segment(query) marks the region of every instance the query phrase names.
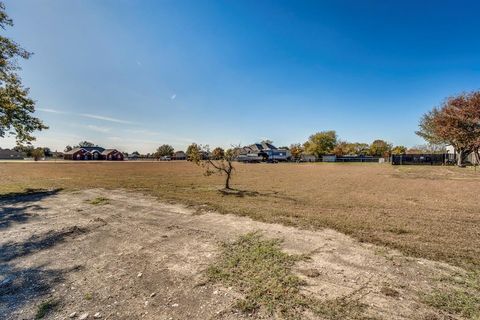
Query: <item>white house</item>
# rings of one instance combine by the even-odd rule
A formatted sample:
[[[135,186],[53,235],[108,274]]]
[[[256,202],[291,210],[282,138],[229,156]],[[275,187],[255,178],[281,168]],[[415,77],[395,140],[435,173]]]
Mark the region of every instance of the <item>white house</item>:
[[[466,157],[466,161],[472,164],[480,164],[478,160],[475,155],[476,154],[472,152]],[[450,145],[446,147],[446,150],[449,155],[451,155],[455,156],[456,155],[456,151],[454,147]]]

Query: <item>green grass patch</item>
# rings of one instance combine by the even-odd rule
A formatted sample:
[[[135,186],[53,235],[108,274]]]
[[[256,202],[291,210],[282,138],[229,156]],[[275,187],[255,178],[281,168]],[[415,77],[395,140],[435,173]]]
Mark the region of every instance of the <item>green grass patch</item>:
[[[58,305],[58,301],[51,299],[53,300],[49,300],[42,303],[37,307],[37,311],[35,315],[35,319],[41,319],[43,318]]]
[[[432,293],[422,295],[422,298],[425,303],[433,307],[448,313],[465,317],[466,318],[480,320],[480,271],[476,270],[462,274],[458,273],[448,277],[443,277],[438,280],[442,283],[446,284],[449,288],[442,288],[438,289]]]
[[[97,197],[87,201],[89,203],[93,205],[105,205],[110,203],[110,199],[109,199],[105,197]]]
[[[207,269],[207,276],[211,282],[224,284],[226,286],[231,286],[243,294],[244,298],[238,301],[233,308],[245,313],[252,313],[263,312],[286,319],[301,319],[304,311],[309,310],[328,319],[367,319],[364,315],[364,306],[350,296],[332,300],[322,301],[306,295],[301,292],[301,287],[306,283],[291,271],[297,261],[308,259],[308,257],[301,255],[290,255],[282,251],[280,246],[281,242],[279,239],[265,239],[258,233],[249,233],[232,242],[223,244],[222,253],[216,263]]]
[[[466,290],[458,289],[454,289],[450,290],[443,290],[434,292],[423,297],[423,300],[426,304],[443,311],[470,319],[480,319],[480,296]]]

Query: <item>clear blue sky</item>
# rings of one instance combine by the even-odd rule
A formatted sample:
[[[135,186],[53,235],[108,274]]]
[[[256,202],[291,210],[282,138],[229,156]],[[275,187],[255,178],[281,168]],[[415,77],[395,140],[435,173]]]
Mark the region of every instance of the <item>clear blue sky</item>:
[[[183,149],[191,142],[220,146],[252,143],[268,137],[277,145],[304,142],[311,133],[322,130],[335,129],[341,139],[364,142],[382,138],[396,144],[411,146],[423,142],[414,133],[421,115],[450,95],[480,88],[480,5],[478,1],[250,1],[244,0],[218,1],[54,0],[6,0],[5,4],[16,25],[5,33],[36,54],[23,65],[22,76],[37,104],[37,113],[51,128],[38,136],[37,145],[46,145],[58,150],[82,140],[89,140],[107,147],[115,147],[127,151],[152,152],[159,144],[170,143],[177,149]],[[0,146],[12,146],[12,141],[4,138]]]

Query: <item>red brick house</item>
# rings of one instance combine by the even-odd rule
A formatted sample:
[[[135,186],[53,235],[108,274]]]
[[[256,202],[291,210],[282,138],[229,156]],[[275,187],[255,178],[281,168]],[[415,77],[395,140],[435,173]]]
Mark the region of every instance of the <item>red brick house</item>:
[[[83,148],[73,148],[73,149],[64,153],[64,160],[92,160],[92,153],[89,151]]]
[[[124,155],[116,149],[106,149],[99,147],[78,147],[64,153],[64,160],[101,160],[120,161],[124,161]]]
[[[115,149],[106,149],[101,153],[103,160],[118,161],[123,161],[124,159],[124,154]]]

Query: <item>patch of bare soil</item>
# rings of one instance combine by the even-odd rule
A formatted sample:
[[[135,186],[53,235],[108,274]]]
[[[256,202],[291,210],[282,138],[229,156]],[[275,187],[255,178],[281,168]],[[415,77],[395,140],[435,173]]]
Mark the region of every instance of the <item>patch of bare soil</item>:
[[[79,192],[50,192],[0,199],[0,313],[2,319],[34,319],[42,303],[46,313],[43,319],[79,319],[88,314],[87,319],[237,319],[258,316],[231,311],[240,294],[235,289],[205,282],[205,270],[218,257],[221,242],[235,240],[238,236],[254,231],[260,231],[266,238],[283,238],[282,248],[289,253],[307,254],[312,258],[296,263],[295,272],[307,283],[301,290],[320,299],[332,299],[355,294],[367,307],[367,315],[382,319],[443,319],[447,317],[423,304],[419,294],[433,290],[436,279],[464,272],[443,263],[406,257],[395,251],[372,245],[361,243],[333,230],[309,231],[273,224],[260,223],[244,217],[207,212],[200,214],[195,210],[184,206],[161,203],[153,198],[133,192],[93,189]],[[92,199],[109,199],[99,204],[92,204]],[[310,313],[305,318],[315,318]]]

